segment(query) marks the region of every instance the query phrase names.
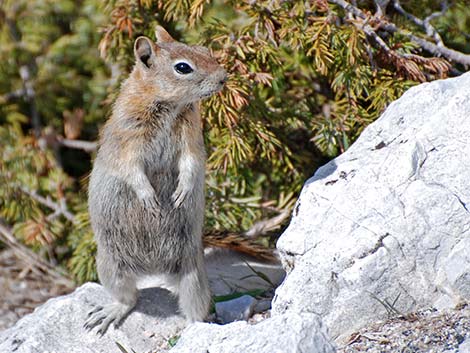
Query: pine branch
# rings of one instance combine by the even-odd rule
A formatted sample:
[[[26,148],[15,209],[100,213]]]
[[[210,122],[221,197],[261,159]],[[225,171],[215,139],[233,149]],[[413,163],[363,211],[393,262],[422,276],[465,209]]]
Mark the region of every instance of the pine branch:
[[[41,122],[35,99],[36,99],[36,94],[34,89],[34,85],[32,77],[32,73],[35,69],[35,63],[32,59],[25,65],[20,66],[19,70],[19,74],[22,81],[26,100],[29,104],[32,124],[34,131],[36,137],[39,137],[41,132]],[[20,45],[22,41],[22,36],[17,24],[13,19],[5,16],[4,20],[14,41],[15,41],[17,45]],[[19,5],[15,5],[13,12],[16,13]]]
[[[369,17],[359,9],[343,0],[331,0],[330,2],[338,5],[342,7],[349,13],[364,20],[365,21],[351,21],[354,25],[358,29],[363,31],[366,35],[374,41],[376,47],[380,49],[390,57],[397,58],[402,56],[390,48],[382,38],[378,35],[373,27],[367,23]]]
[[[19,68],[20,76],[23,82],[23,85],[26,92],[26,98],[30,106],[31,120],[32,118],[32,124],[36,137],[40,136],[41,124],[38,110],[37,109],[35,99],[36,94],[34,89],[34,85],[33,85],[31,72],[33,71],[32,64],[24,65]]]
[[[24,89],[19,89],[12,92],[7,93],[0,96],[0,103],[9,103],[9,102],[17,99],[22,97],[26,95],[26,90]]]
[[[24,187],[20,187],[20,190],[41,204],[49,208],[54,211],[53,216],[60,214],[64,216],[68,220],[75,223],[75,216],[69,211],[68,211],[65,199],[61,199],[59,205],[50,199],[50,197],[44,197],[40,195],[35,191],[31,191]]]
[[[390,33],[398,33],[410,39],[423,49],[436,56],[442,56],[449,60],[463,65],[470,66],[470,55],[462,53],[444,46],[439,46],[429,41],[406,31],[399,29],[394,23],[390,22],[380,21],[378,28],[382,29]],[[361,27],[364,32],[372,37],[381,48],[386,49],[383,46],[384,42],[379,36],[372,27],[367,24],[368,16],[363,11],[344,0],[327,0],[331,3],[339,6],[349,13],[350,13],[363,20]],[[380,40],[376,39],[380,38]]]
[[[13,234],[12,230],[4,224],[3,220],[0,219],[0,239],[8,245],[14,252],[18,259],[22,260],[31,267],[31,269],[40,274],[45,273],[49,275],[61,283],[70,288],[74,288],[74,284],[72,280],[61,273],[39,256],[18,241]]]
[[[436,56],[442,56],[453,62],[459,63],[466,66],[470,66],[470,55],[462,53],[452,49],[450,49],[444,46],[440,47],[428,41],[409,33],[402,33],[402,31],[396,30],[399,32],[406,35],[411,40],[417,44],[423,49]]]
[[[444,47],[443,41],[441,37],[437,31],[430,23],[431,20],[444,14],[448,7],[447,1],[444,2],[442,6],[443,7],[441,11],[432,13],[431,15],[427,17],[423,20],[415,16],[410,13],[406,12],[401,5],[399,0],[394,0],[393,5],[395,9],[402,15],[417,25],[425,29],[427,35],[433,38],[439,47]]]

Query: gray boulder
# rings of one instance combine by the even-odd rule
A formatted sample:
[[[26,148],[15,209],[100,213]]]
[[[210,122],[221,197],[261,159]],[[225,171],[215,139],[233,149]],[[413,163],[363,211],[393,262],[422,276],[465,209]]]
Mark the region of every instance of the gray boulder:
[[[56,352],[78,353],[119,352],[118,343],[131,352],[131,348],[138,352],[147,352],[154,348],[164,349],[169,347],[168,342],[174,336],[186,325],[185,320],[180,316],[175,315],[177,308],[177,302],[166,290],[154,288],[142,290],[136,309],[123,323],[120,328],[115,330],[112,324],[103,338],[95,332],[86,331],[83,327],[88,311],[92,309],[92,304],[104,304],[110,301],[110,297],[101,285],[89,283],[79,288],[74,292],[68,295],[52,299],[36,309],[33,313],[20,319],[15,326],[0,333],[0,352],[5,353],[13,352],[17,353]],[[151,305],[157,301],[160,305]]]
[[[467,339],[459,345],[459,350],[458,348],[459,353],[470,353],[470,339]]]
[[[244,321],[240,321],[225,325],[198,323],[190,326],[184,330],[176,346],[172,349],[170,353],[205,353],[209,352],[220,353],[326,353],[335,353],[335,348],[329,340],[326,329],[317,315],[305,313],[307,314],[285,314],[261,322],[255,325],[251,325]]]
[[[457,78],[426,83],[410,89],[399,99],[391,104],[381,117],[364,131],[356,142],[343,154],[321,168],[307,181],[295,206],[291,223],[277,243],[287,275],[286,279],[277,290],[273,303],[273,315],[310,312],[320,315],[335,337],[352,331],[372,321],[430,306],[439,308],[450,307],[470,297],[470,72]]]

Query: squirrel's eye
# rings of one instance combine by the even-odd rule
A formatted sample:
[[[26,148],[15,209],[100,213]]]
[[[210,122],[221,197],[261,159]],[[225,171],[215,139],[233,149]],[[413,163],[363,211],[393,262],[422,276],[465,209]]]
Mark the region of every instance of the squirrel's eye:
[[[194,72],[193,71],[192,67],[188,64],[184,62],[180,62],[176,64],[175,64],[174,68],[177,73],[182,74],[188,74],[192,72]]]

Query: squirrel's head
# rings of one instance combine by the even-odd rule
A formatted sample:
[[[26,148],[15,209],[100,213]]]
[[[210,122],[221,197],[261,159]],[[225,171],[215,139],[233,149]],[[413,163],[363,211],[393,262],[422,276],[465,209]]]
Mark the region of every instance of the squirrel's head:
[[[227,79],[227,73],[211,55],[207,48],[199,46],[191,46],[175,41],[163,27],[157,26],[155,33],[157,42],[143,36],[137,38],[134,45],[134,50],[136,61],[134,72],[144,81],[146,86],[154,87],[160,98],[166,101],[187,104],[206,98],[220,91]]]

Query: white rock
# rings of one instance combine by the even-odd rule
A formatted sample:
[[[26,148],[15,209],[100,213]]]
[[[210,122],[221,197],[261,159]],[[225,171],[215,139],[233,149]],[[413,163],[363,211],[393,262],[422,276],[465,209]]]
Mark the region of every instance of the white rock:
[[[449,307],[470,296],[470,72],[460,77],[428,83],[412,88],[390,106],[378,120],[367,128],[349,150],[317,171],[306,183],[294,210],[292,222],[277,243],[288,276],[277,290],[273,305],[273,315],[310,312],[321,315],[334,336],[347,333],[368,323],[387,316],[387,311],[404,313],[428,306]]]
[[[157,347],[168,348],[168,339],[177,334],[186,324],[186,320],[175,314],[177,306],[176,300],[165,290],[156,288],[143,290],[137,307],[126,319],[120,328],[115,330],[112,324],[103,337],[96,334],[96,330],[89,332],[83,328],[88,311],[92,309],[92,303],[104,304],[112,300],[101,285],[89,283],[79,288],[72,294],[52,299],[36,309],[33,313],[20,319],[15,326],[0,333],[0,352],[8,353],[12,352],[19,353],[80,353],[119,352],[116,341],[130,352],[132,348],[137,352],[146,352]],[[158,300],[158,306],[148,304]]]
[[[176,346],[169,352],[174,353],[205,353],[209,352],[220,353],[316,353],[335,353],[335,348],[329,341],[326,330],[318,316],[311,314],[288,314],[269,319],[252,326],[244,321],[240,321],[225,325],[221,325],[201,323],[194,324],[185,329]]]
[[[256,299],[249,295],[245,295],[231,300],[220,302],[215,303],[215,309],[218,320],[217,322],[226,323],[241,320],[248,320],[253,313],[253,309],[256,303]]]
[[[0,333],[0,353],[58,353],[119,352],[116,341],[129,351],[143,352],[156,351],[161,352],[170,348],[168,343],[171,338],[178,335],[186,325],[186,320],[177,314],[178,308],[176,298],[165,289],[151,288],[161,284],[159,277],[148,277],[140,281],[141,295],[137,306],[124,321],[120,328],[116,330],[111,326],[103,337],[96,334],[96,329],[89,332],[83,328],[87,314],[95,304],[103,305],[113,300],[99,284],[85,284],[69,295],[52,299],[17,322],[15,326]],[[232,293],[237,290],[244,291],[255,289],[271,290],[272,285],[253,273],[253,270],[264,273],[273,284],[278,284],[284,276],[284,272],[279,264],[267,264],[234,252],[213,249],[207,253],[206,260],[211,288],[215,295],[224,295]]]
[[[459,345],[458,353],[470,353],[470,338],[468,338],[463,342]]]

